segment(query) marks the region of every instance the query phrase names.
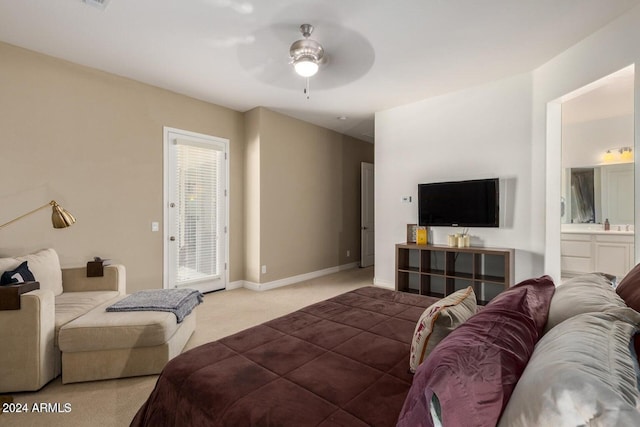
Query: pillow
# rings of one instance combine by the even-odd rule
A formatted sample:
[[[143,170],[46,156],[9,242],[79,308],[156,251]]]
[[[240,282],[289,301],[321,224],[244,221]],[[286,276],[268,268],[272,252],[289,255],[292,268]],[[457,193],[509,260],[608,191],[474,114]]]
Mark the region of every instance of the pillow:
[[[0,258],[0,272],[3,272],[14,269],[19,266],[23,261],[28,261],[29,270],[33,273],[34,279],[40,283],[40,289],[50,289],[56,296],[62,294],[63,290],[62,283],[62,273],[58,256],[54,249],[44,249],[35,253],[23,256],[10,258]]]
[[[614,286],[615,277],[599,273],[591,273],[578,276],[566,281],[557,287],[550,304],[548,319],[545,329],[545,333],[560,323],[578,314],[593,312],[601,312],[610,308],[615,308],[626,307],[625,303],[616,293]]]
[[[459,290],[438,301],[426,309],[417,322],[412,341],[410,355],[410,372],[414,373],[418,367],[438,343],[457,327],[464,322],[476,312],[476,296],[471,286],[467,288]]]
[[[431,414],[431,401],[437,399],[442,420],[436,420],[447,426],[495,425],[525,367],[545,324],[549,306],[555,287],[551,278],[545,276],[540,278],[527,280],[501,293],[480,311],[450,333],[444,340],[440,342],[416,372],[398,421],[398,426],[435,425]],[[433,413],[439,413],[436,407]]]
[[[28,267],[28,263],[29,262],[25,261],[18,266],[15,270],[5,271],[0,278],[0,285],[8,285],[27,282],[30,281],[35,281],[34,277]]]
[[[616,287],[616,291],[626,304],[626,305],[640,312],[640,264],[638,264],[630,271],[625,276]]]
[[[638,390],[638,366],[634,349],[631,343],[640,323],[640,314],[626,307],[621,309],[610,309],[605,312],[580,314],[563,322],[541,338],[505,409],[500,421],[500,426],[616,426],[640,426],[640,396]]]

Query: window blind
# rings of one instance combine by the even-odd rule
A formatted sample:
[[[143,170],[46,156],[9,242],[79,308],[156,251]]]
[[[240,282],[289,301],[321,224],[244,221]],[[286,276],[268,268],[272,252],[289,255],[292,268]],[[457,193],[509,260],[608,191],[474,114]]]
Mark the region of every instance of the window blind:
[[[175,181],[178,185],[178,193],[176,223],[178,249],[176,253],[177,276],[176,280],[178,286],[195,281],[211,279],[220,275],[218,257],[219,223],[218,219],[219,177],[222,153],[215,146],[179,139],[176,142],[176,160]]]

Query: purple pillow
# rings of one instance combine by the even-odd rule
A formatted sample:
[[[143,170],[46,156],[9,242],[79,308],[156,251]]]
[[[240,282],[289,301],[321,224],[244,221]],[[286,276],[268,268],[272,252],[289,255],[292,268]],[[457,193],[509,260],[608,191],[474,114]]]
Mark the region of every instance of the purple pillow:
[[[542,333],[547,318],[550,302],[556,287],[550,277],[544,276],[539,278],[526,280],[498,295],[483,309],[453,331],[439,343],[416,372],[397,424],[402,427],[434,426],[432,415],[439,417],[444,426],[495,426]]]
[[[640,264],[637,264],[634,268],[625,275],[616,288],[616,291],[621,298],[625,301],[626,305],[640,312]]]

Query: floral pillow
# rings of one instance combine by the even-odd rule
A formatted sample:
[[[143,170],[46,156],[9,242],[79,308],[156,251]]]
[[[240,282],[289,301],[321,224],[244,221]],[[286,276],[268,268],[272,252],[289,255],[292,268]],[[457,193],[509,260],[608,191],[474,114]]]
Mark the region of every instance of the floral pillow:
[[[426,309],[417,323],[414,333],[411,347],[410,358],[410,370],[413,374],[418,367],[437,344],[447,336],[450,332],[463,323],[475,313],[477,306],[476,297],[472,287],[469,287],[455,292],[440,300]]]

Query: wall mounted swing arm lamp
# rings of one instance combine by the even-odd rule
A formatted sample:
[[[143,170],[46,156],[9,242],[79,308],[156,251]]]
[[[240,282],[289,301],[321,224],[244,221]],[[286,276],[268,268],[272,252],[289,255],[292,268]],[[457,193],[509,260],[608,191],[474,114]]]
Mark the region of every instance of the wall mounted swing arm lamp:
[[[74,216],[59,205],[53,199],[52,201],[44,205],[26,213],[12,220],[0,225],[0,228],[2,228],[13,223],[42,209],[44,209],[50,206],[52,207],[52,214],[51,218],[53,227],[56,228],[64,228],[68,227],[76,222],[76,220]]]

